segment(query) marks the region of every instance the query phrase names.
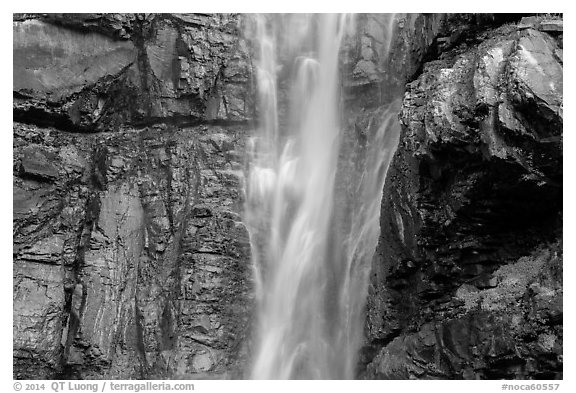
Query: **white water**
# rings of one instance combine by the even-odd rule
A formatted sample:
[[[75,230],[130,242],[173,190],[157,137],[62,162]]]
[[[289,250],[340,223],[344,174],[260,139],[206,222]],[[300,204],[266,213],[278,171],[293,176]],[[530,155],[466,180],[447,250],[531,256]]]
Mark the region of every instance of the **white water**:
[[[398,108],[385,111],[375,132],[369,133],[363,166],[356,179],[341,179],[353,185],[351,202],[346,228],[334,228],[335,183],[341,138],[340,114],[341,108],[338,69],[338,55],[342,38],[351,24],[350,16],[320,14],[312,16],[299,14],[286,16],[256,16],[255,44],[259,49],[257,61],[257,77],[260,126],[256,136],[250,140],[246,211],[246,219],[251,235],[258,312],[251,377],[257,379],[349,379],[354,377],[363,327],[362,315],[367,291],[370,262],[378,240],[381,195],[388,166],[397,142],[398,130],[393,118]],[[289,88],[287,126],[279,127],[279,83],[281,76]]]

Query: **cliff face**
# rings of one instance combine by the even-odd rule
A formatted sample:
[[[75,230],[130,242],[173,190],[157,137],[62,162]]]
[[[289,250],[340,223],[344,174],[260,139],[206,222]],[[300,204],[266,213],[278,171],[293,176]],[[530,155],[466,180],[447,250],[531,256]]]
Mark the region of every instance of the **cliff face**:
[[[251,302],[248,234],[240,218],[242,199],[241,178],[245,137],[248,131],[249,63],[238,35],[237,16],[121,15],[18,15],[14,27],[14,378],[164,378],[239,377],[238,364],[248,330]]]
[[[424,65],[422,74],[407,86],[400,118],[404,131],[385,186],[381,220],[382,234],[373,267],[367,315],[367,378],[562,378],[562,20],[541,18],[525,18],[518,24],[509,24],[482,32]]]
[[[246,362],[253,304],[248,234],[242,221],[244,148],[254,115],[251,50],[240,34],[243,19],[238,15],[168,14],[18,14],[14,16],[14,165],[13,170],[14,218],[14,378],[240,378]],[[386,106],[405,92],[400,115],[403,130],[385,185],[381,219],[382,234],[373,264],[366,319],[366,340],[359,374],[366,378],[554,378],[562,372],[562,22],[556,18],[524,18],[513,15],[412,14],[408,15],[358,15],[356,33],[343,47],[345,143],[360,155],[363,135],[377,125]]]
[[[245,43],[239,39],[238,15],[121,14],[68,14],[28,15],[15,15],[14,28],[14,119],[76,131],[104,131],[124,124],[139,125],[176,121],[192,123],[207,120],[247,121],[252,94],[247,86],[250,73],[248,54]]]

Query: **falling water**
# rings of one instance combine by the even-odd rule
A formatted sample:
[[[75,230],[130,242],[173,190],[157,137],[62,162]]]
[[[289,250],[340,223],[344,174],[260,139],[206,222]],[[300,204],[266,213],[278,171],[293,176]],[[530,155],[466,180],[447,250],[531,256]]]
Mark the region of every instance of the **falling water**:
[[[369,133],[358,178],[350,182],[353,186],[350,213],[345,230],[334,227],[335,186],[342,135],[340,123],[340,93],[338,73],[338,55],[342,39],[353,23],[348,15],[300,15],[255,16],[254,44],[257,49],[257,79],[260,127],[249,143],[249,158],[246,211],[246,222],[250,228],[258,310],[254,354],[251,377],[258,379],[320,379],[353,378],[362,336],[362,315],[367,291],[370,262],[378,240],[381,194],[387,169],[397,142],[398,131],[393,118],[398,109],[391,108],[380,117],[381,125]],[[281,81],[287,85],[287,112],[280,111]]]

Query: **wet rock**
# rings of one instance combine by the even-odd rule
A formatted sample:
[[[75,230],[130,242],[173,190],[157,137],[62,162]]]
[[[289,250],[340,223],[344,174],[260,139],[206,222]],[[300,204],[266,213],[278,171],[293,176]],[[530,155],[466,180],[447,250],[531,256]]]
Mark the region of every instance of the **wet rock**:
[[[366,108],[375,108],[395,99],[403,94],[405,82],[414,80],[423,70],[422,66],[424,62],[438,58],[444,53],[463,43],[467,45],[476,45],[482,41],[482,36],[487,29],[509,22],[514,22],[522,18],[522,14],[461,14],[457,13],[411,14],[397,13],[393,14],[356,14],[355,19],[355,30],[353,34],[345,38],[341,53],[348,104],[354,108],[356,113]]]
[[[64,312],[65,298],[63,280],[63,270],[61,266],[35,262],[21,261],[15,266],[13,311],[14,315],[13,325],[14,337],[13,343],[14,351],[14,377],[21,379],[48,379],[53,377],[60,367],[60,358],[62,353],[61,338],[62,325],[64,321]]]
[[[253,110],[249,84],[251,69],[246,45],[240,37],[238,15],[215,14],[185,17],[166,14],[129,15],[119,14],[21,14],[14,17],[14,112],[17,119],[24,122],[70,130],[85,131],[101,130],[123,124],[149,124],[158,122],[162,119],[172,119],[182,123],[196,122],[201,119],[243,121],[251,118]]]
[[[70,13],[66,14],[58,13],[52,13],[48,14],[14,14],[14,20],[21,20],[38,19],[45,20],[58,25],[64,26],[70,29],[81,31],[95,31],[117,39],[129,39],[132,31],[132,24],[137,18],[137,14],[121,14],[99,13]]]
[[[533,111],[539,116],[546,119],[549,123],[554,125],[553,130],[560,128],[563,118],[562,110],[563,104],[563,68],[561,63],[556,60],[555,52],[559,49],[553,39],[546,35],[529,29],[518,41],[516,50],[510,58],[508,81],[509,90],[508,95],[515,106],[525,108],[524,112],[529,113]],[[550,133],[547,127],[536,131],[539,137],[559,136],[559,134]]]
[[[38,99],[46,97],[49,102],[57,102],[62,98],[81,91],[84,86],[93,84],[101,78],[118,73],[125,67],[135,60],[136,52],[134,45],[127,41],[115,41],[96,33],[82,33],[60,27],[38,20],[27,20],[13,23],[14,43],[14,69],[13,90],[25,95],[32,94]]]
[[[63,236],[59,235],[54,235],[48,238],[42,239],[31,246],[19,250],[19,259],[40,263],[45,263],[60,264],[60,257],[63,252],[64,240]]]
[[[54,154],[45,150],[40,146],[30,146],[23,150],[23,156],[20,163],[21,167],[20,166],[21,175],[49,181],[55,179],[58,175],[58,169],[53,164],[54,158]]]
[[[523,379],[529,376],[536,378],[559,378],[562,369],[555,369],[553,365],[561,362],[562,354],[562,329],[534,318],[531,300],[531,286],[562,260],[558,255],[551,256],[547,249],[538,254],[521,258],[518,262],[504,266],[497,272],[504,284],[493,289],[468,291],[464,289],[465,283],[456,293],[457,297],[466,299],[467,313],[442,321],[428,322],[412,333],[400,335],[380,351],[366,371],[370,377],[389,379],[418,379],[422,378],[439,379],[492,379],[496,378]],[[552,287],[546,288],[549,298],[562,298],[562,282],[555,282]],[[540,304],[539,312],[553,308],[552,304]],[[538,335],[537,343],[525,335],[528,331]]]
[[[485,33],[477,45],[464,43],[445,52],[437,59],[424,64],[423,73],[407,85],[401,116],[403,133],[385,185],[381,221],[382,235],[373,266],[366,324],[368,340],[364,353],[365,378],[485,379],[502,378],[562,378],[562,325],[559,307],[562,302],[561,262],[562,258],[562,64],[557,55],[558,40],[531,27],[518,30],[516,25],[505,25]],[[541,292],[547,301],[538,301]],[[415,266],[407,269],[408,260]]]
[[[202,151],[212,143],[199,141],[221,140],[225,134],[232,148],[242,150],[240,137],[246,131],[242,128],[201,127],[178,129],[162,127],[83,136],[14,123],[14,159],[21,162],[31,148],[29,142],[33,141],[52,153],[51,164],[61,168],[47,183],[20,172],[14,172],[15,213],[14,218],[14,283],[15,303],[14,374],[16,378],[139,378],[148,377],[193,379],[198,375],[223,377],[240,376],[242,371],[242,345],[247,335],[250,285],[249,248],[246,228],[233,219],[241,211],[240,193],[235,184],[232,189],[217,172],[232,165],[240,165],[220,150],[205,156]],[[199,214],[200,207],[211,214]]]

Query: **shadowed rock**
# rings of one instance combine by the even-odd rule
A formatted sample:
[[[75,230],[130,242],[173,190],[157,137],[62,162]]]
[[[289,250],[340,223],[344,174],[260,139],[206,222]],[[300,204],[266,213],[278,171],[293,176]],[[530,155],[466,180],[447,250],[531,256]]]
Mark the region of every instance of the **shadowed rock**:
[[[407,85],[401,116],[403,134],[385,186],[381,220],[382,236],[373,267],[367,317],[368,344],[366,348],[366,378],[469,378],[561,378],[562,372],[562,194],[562,60],[557,56],[562,44],[559,39],[531,28],[507,25],[485,33],[477,45],[464,44],[442,54],[439,59],[426,63],[422,75]]]

